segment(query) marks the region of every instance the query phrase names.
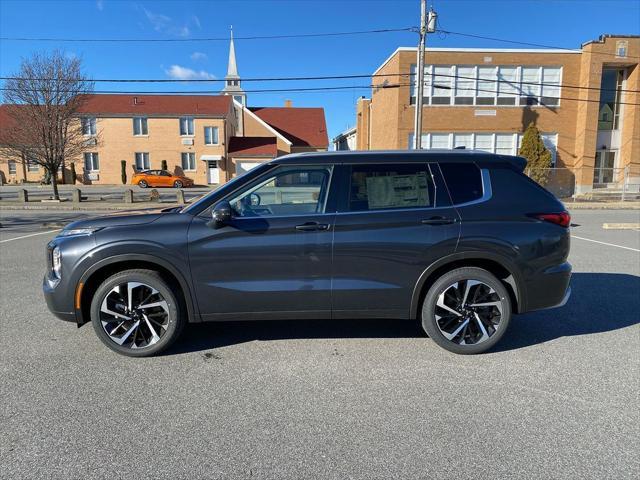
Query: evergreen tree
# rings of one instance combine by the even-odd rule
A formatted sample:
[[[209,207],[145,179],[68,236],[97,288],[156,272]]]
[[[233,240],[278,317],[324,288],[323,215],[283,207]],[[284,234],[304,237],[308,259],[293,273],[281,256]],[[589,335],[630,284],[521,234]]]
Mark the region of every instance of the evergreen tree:
[[[522,139],[522,144],[518,154],[527,159],[526,174],[538,183],[543,186],[548,182],[549,170],[552,164],[552,157],[551,153],[545,146],[538,130],[534,123],[530,123],[525,132]]]

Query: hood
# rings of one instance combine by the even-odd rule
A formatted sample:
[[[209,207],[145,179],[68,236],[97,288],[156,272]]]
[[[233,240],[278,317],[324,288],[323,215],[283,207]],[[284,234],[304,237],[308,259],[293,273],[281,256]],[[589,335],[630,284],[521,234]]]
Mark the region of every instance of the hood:
[[[64,229],[97,228],[134,225],[141,225],[153,222],[165,213],[163,210],[157,209],[147,210],[120,213],[116,213],[98,217],[81,220],[73,222],[65,226]],[[169,211],[174,209],[165,209]]]

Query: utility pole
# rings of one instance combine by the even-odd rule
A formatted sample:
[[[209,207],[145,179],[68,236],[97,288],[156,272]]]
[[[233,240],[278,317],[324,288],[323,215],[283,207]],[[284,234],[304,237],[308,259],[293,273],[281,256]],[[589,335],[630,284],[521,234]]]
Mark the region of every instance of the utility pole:
[[[417,83],[414,128],[414,148],[417,150],[422,148],[422,128],[423,106],[424,74],[424,59],[426,39],[427,33],[433,33],[436,28],[436,24],[437,14],[431,9],[427,16],[426,7],[426,0],[421,0],[421,19],[419,33],[419,41],[417,57],[417,71],[416,79]]]

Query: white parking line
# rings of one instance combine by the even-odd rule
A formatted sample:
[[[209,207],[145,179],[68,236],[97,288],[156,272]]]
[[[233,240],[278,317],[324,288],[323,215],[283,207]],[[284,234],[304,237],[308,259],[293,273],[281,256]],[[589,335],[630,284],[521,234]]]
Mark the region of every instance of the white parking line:
[[[59,231],[61,229],[54,229],[56,230],[52,230],[41,232],[31,234],[13,238],[2,240],[0,240],[0,244],[16,240],[19,240],[39,235],[47,234]]]
[[[636,252],[640,252],[640,249],[637,249],[629,247],[613,244],[586,238],[573,235],[570,236],[573,238],[600,244],[615,247],[632,251]]]

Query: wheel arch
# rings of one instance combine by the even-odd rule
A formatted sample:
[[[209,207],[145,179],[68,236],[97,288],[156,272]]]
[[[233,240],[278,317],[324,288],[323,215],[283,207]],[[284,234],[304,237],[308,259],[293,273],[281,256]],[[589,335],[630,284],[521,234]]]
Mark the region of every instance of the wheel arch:
[[[76,313],[76,319],[79,326],[90,321],[90,307],[93,294],[101,283],[110,276],[120,271],[132,269],[147,269],[157,271],[167,280],[175,285],[186,307],[188,322],[199,322],[199,314],[197,310],[197,305],[193,300],[190,287],[187,281],[178,269],[170,263],[153,255],[139,254],[123,254],[108,257],[96,263],[82,275],[75,287],[75,299],[80,293],[79,304],[74,305]]]
[[[420,276],[413,290],[411,302],[410,318],[417,318],[423,300],[430,288],[437,279],[447,272],[457,268],[466,267],[477,267],[485,269],[500,279],[506,286],[512,301],[512,309],[514,313],[524,311],[525,301],[521,280],[517,268],[508,259],[488,253],[480,252],[469,253],[465,252],[460,252],[443,258],[429,266]]]

